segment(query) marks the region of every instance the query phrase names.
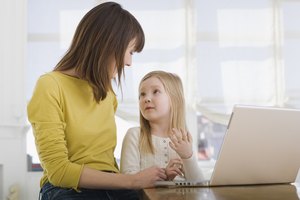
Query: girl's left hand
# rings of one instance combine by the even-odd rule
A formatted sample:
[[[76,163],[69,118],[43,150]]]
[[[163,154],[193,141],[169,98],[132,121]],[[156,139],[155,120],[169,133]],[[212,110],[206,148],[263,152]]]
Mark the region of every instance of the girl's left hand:
[[[166,170],[167,180],[171,181],[172,180],[178,175],[184,177],[183,167],[182,167],[183,165],[182,160],[178,158],[174,159],[171,159],[166,167]]]
[[[193,153],[192,144],[192,137],[189,132],[173,128],[172,130],[172,134],[169,136],[171,140],[171,141],[169,144],[172,149],[175,150],[182,159],[187,159],[191,157]]]

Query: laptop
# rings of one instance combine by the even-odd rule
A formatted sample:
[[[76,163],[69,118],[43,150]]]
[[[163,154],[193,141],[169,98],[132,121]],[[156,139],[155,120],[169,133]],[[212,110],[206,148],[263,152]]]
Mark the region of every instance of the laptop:
[[[211,176],[208,180],[202,180],[190,182],[188,181],[158,181],[155,185],[159,187],[186,186],[215,186],[238,185],[269,184],[292,183],[296,180],[300,164],[300,110],[282,108],[236,105],[233,109],[227,128],[219,154],[214,167],[212,171]]]

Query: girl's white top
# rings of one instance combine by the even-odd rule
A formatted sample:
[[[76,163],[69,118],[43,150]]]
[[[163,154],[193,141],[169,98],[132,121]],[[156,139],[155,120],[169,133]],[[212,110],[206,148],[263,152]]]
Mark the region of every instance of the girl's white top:
[[[129,128],[124,138],[122,147],[120,168],[122,173],[129,174],[134,174],[144,169],[154,166],[165,168],[171,159],[180,158],[178,154],[169,146],[170,139],[156,136],[152,134],[152,140],[155,151],[155,154],[147,153],[141,153],[139,147],[140,127]],[[190,158],[186,159],[182,159],[183,163],[184,177],[178,176],[174,179],[179,180],[200,181],[204,179],[201,169],[199,168],[196,153],[195,155],[195,151]]]

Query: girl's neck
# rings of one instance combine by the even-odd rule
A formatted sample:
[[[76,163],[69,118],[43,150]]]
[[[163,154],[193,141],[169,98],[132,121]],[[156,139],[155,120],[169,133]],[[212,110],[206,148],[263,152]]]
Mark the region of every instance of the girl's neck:
[[[169,131],[169,126],[166,125],[168,124],[160,124],[154,123],[150,123],[151,130],[151,134],[156,136],[163,137],[168,137],[169,135],[170,129]]]

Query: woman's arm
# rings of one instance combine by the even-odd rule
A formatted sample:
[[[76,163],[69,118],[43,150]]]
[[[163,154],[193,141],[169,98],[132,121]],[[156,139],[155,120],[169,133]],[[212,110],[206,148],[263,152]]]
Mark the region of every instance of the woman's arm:
[[[28,117],[32,125],[37,150],[43,168],[47,174],[47,181],[56,186],[72,188],[76,188],[80,178],[80,174],[83,169],[83,165],[71,163],[68,158],[68,151],[65,138],[65,132],[66,124],[64,118],[60,96],[60,91],[59,86],[53,77],[49,75],[44,75],[39,78],[32,97],[27,107]]]
[[[166,177],[164,169],[156,167],[151,167],[141,171],[135,174],[129,175],[131,174],[121,174],[104,172],[96,170],[86,167],[84,167],[80,179],[79,184],[79,188],[84,188],[97,189],[101,188],[106,189],[137,189],[153,187],[156,181],[165,180]]]
[[[119,188],[133,188],[152,187],[155,181],[164,176],[164,172],[162,169],[154,168],[149,169],[135,175],[126,175],[103,172],[89,168],[83,164],[77,164],[70,161],[68,157],[68,150],[65,138],[66,137],[65,132],[66,123],[64,122],[63,105],[61,104],[60,91],[58,84],[51,76],[47,75],[40,78],[36,86],[34,94],[28,106],[28,116],[33,128],[37,148],[42,165],[47,174],[47,179],[42,181],[48,181],[56,186],[67,188],[108,188],[112,189]]]

